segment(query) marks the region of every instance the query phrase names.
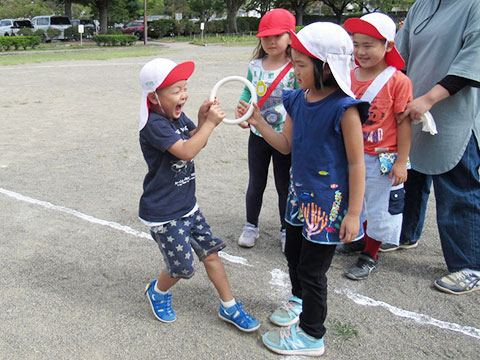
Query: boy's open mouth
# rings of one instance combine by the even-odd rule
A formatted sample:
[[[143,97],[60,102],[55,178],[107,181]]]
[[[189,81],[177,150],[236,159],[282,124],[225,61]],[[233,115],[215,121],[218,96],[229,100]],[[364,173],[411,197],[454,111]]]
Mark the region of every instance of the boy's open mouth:
[[[178,104],[180,105],[176,105],[175,110],[177,113],[181,113],[183,106],[183,104]]]

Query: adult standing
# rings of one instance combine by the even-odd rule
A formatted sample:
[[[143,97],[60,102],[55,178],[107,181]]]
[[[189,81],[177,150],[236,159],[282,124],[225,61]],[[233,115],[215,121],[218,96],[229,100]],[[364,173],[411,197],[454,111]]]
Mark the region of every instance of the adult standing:
[[[404,24],[396,38],[396,46],[406,62],[406,71],[413,83],[414,99],[400,116],[399,122],[409,116],[413,120],[417,120],[427,111],[431,112],[436,122],[438,134],[434,136],[422,131],[422,125],[412,125],[412,143],[410,156],[412,165],[405,188],[406,198],[401,240],[402,244],[415,244],[421,235],[431,183],[433,182],[437,209],[437,223],[444,257],[450,273],[436,280],[434,284],[439,290],[455,294],[462,294],[480,289],[480,84],[480,2],[476,0],[418,0],[409,11]]]

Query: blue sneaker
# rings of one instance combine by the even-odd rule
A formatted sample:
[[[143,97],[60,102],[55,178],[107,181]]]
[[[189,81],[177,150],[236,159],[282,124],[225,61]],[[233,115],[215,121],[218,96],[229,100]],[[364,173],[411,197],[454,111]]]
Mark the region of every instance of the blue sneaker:
[[[154,288],[157,281],[155,280],[148,284],[145,290],[145,293],[148,299],[155,317],[161,322],[170,323],[176,321],[176,315],[171,305],[171,292],[164,295],[155,292]]]
[[[242,302],[237,302],[236,304],[226,309],[220,302],[219,318],[234,325],[242,331],[247,332],[252,332],[258,329],[260,326],[259,322],[254,318],[246,313],[242,306]]]
[[[288,298],[286,302],[280,306],[271,314],[269,318],[272,323],[278,326],[289,326],[293,324],[298,322],[300,313],[302,312],[302,299],[294,296]]]
[[[449,274],[438,279],[434,282],[435,287],[440,290],[452,294],[462,294],[469,293],[475,291],[480,291],[480,276],[473,272],[468,269],[465,269]]]
[[[266,332],[262,337],[264,345],[270,350],[276,353],[284,355],[315,356],[320,356],[324,354],[324,343],[323,338],[319,339],[313,337],[304,332],[300,327],[299,324],[294,324],[289,327],[280,329],[281,330]]]

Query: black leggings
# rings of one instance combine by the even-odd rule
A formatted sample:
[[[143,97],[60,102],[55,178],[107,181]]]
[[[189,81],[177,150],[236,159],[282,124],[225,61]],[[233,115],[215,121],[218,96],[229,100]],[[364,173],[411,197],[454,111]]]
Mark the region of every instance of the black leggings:
[[[275,185],[278,195],[278,206],[282,230],[285,226],[285,213],[289,182],[289,171],[291,163],[290,159],[290,155],[283,155],[271,146],[261,137],[254,134],[250,131],[248,147],[249,182],[246,197],[246,212],[247,222],[258,226],[258,220],[262,204],[263,196],[267,182],[270,159],[273,158],[273,166]]]
[[[316,338],[321,338],[325,335],[326,329],[324,325],[327,313],[327,278],[326,274],[331,264],[336,246],[314,243],[304,238],[302,234],[302,226],[293,226],[287,223],[286,232],[286,238],[285,255],[287,259],[290,278],[292,286],[292,294],[303,300],[302,312],[300,315],[300,327],[307,333]]]

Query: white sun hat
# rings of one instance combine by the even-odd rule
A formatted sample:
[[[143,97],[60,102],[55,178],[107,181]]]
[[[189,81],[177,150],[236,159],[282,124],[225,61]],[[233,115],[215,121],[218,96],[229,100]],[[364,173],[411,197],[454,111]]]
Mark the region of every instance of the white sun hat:
[[[353,44],[349,34],[340,26],[336,24],[328,22],[316,22],[303,27],[296,35],[291,33],[292,43],[292,48],[308,56],[319,59],[328,64],[337,83],[343,92],[350,97],[355,98],[355,96],[351,89],[350,64],[352,60]]]
[[[139,130],[143,129],[147,123],[149,115],[149,101],[147,98],[148,94],[158,89],[166,87],[180,80],[186,80],[190,77],[194,70],[195,65],[193,62],[189,61],[178,64],[166,58],[157,58],[150,61],[144,65],[140,72],[140,81],[142,89],[142,93],[140,111],[140,119]]]

